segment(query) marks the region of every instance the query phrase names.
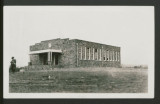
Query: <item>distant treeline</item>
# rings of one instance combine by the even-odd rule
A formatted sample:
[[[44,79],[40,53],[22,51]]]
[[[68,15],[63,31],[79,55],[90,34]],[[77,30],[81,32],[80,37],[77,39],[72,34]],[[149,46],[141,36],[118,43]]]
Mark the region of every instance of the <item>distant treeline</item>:
[[[120,65],[124,68],[139,68],[148,69],[148,65]]]

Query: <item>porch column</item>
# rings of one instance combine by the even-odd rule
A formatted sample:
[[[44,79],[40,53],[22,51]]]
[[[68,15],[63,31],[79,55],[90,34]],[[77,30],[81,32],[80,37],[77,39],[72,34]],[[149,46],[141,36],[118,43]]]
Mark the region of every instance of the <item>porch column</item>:
[[[51,61],[50,59],[52,65],[52,51],[51,53]]]
[[[48,65],[52,64],[51,63],[51,52],[48,52]]]
[[[78,42],[77,45],[77,68],[78,66],[78,61],[79,59],[78,54],[79,56],[78,47]]]

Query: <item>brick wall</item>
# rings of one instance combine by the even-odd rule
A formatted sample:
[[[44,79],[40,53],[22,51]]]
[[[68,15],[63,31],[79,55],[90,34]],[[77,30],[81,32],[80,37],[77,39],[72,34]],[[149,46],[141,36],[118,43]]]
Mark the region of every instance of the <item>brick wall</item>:
[[[65,68],[74,67],[107,67],[105,66],[112,67],[120,67],[121,63],[120,56],[120,47],[118,47],[107,45],[91,42],[75,39],[71,40],[67,39],[52,39],[54,40],[43,41],[34,45],[30,46],[30,51],[35,51],[49,49],[49,48],[52,49],[62,50],[62,53],[59,54],[59,67],[67,67]],[[30,55],[30,61],[31,61],[33,65],[38,65],[42,64],[38,55]],[[117,61],[116,57],[114,57],[118,55],[119,52],[119,61]],[[107,54],[107,50],[111,53],[112,54]],[[48,46],[49,42],[51,45],[51,47]],[[110,57],[106,57],[109,55]],[[114,54],[113,52],[114,50]],[[108,60],[106,59],[108,58]],[[113,60],[114,58],[114,62]]]
[[[120,56],[120,48],[121,47],[118,47],[107,45],[96,43],[80,40],[76,40],[76,41],[78,44],[78,66],[81,67],[107,67],[105,66],[112,67],[120,67],[121,63],[120,57],[119,55],[119,61],[117,61],[117,57],[114,57],[117,56],[118,54],[116,55],[116,51],[118,53],[118,51]],[[107,51],[108,51],[113,54],[109,54],[109,59],[112,59],[112,62],[111,60],[107,60]],[[82,56],[81,55],[81,50],[82,52]],[[97,51],[97,52],[95,51],[96,49]],[[81,60],[81,56],[82,58]],[[105,56],[105,60],[104,58]],[[89,51],[91,52],[88,52]]]
[[[32,62],[32,65],[39,65],[40,64],[40,60],[38,55],[30,55],[30,62]]]
[[[63,46],[61,58],[61,61],[60,59],[62,67],[76,67],[76,44],[74,40],[71,40],[69,41],[65,44]]]
[[[52,39],[54,40],[43,41],[40,43],[38,43],[34,45],[30,46],[30,51],[36,51],[40,50],[53,49],[62,50],[62,53],[59,54],[59,65],[57,66],[62,67],[75,67],[76,63],[76,51],[75,40],[63,39]],[[30,60],[33,65],[38,64],[36,65],[40,64],[38,65],[42,64],[38,55],[30,55]],[[51,47],[48,46],[48,44],[51,44]]]

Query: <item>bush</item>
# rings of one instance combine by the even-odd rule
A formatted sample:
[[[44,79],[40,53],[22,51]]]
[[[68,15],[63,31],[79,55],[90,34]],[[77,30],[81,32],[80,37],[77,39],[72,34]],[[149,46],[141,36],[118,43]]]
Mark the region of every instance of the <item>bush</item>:
[[[16,67],[15,72],[19,72],[21,69],[22,68]],[[9,72],[12,72],[11,67],[9,68]]]
[[[18,72],[22,69],[18,67],[17,67],[16,68],[15,72]]]

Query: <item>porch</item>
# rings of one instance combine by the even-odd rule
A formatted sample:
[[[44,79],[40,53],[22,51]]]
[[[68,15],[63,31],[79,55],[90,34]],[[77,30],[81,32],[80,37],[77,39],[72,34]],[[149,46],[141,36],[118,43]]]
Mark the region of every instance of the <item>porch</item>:
[[[58,66],[59,64],[60,57],[62,52],[61,50],[49,49],[45,50],[33,51],[28,54],[30,55],[38,55],[39,59],[38,62],[39,60],[40,65],[51,65]]]

